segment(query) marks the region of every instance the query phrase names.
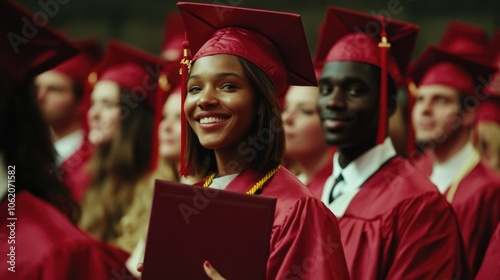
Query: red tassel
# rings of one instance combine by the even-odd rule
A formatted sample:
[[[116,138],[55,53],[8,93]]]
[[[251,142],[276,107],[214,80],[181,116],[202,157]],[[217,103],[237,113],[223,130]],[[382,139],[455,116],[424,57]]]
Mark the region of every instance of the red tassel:
[[[184,110],[184,102],[186,98],[187,94],[187,81],[191,65],[191,62],[189,54],[189,43],[186,37],[183,43],[183,57],[180,63],[181,65],[180,73],[182,78],[181,79],[181,92],[182,96],[181,115],[181,161],[179,173],[180,175],[185,177],[189,175],[190,171],[190,167],[187,165],[186,152],[187,145],[186,141],[187,127],[187,122]]]
[[[413,127],[412,114],[412,110],[414,106],[415,102],[416,90],[416,86],[414,82],[409,82],[408,85],[408,99],[407,110],[408,114],[407,131],[407,145],[406,149],[407,155],[408,157],[413,156],[412,155],[415,150],[415,135]]]
[[[379,108],[379,125],[377,137],[377,144],[383,143],[387,135],[387,126],[388,122],[387,115],[388,90],[387,69],[387,55],[390,45],[387,40],[387,35],[385,27],[385,18],[382,16],[380,16],[381,32],[381,41],[378,45],[380,50],[381,68],[381,74]]]
[[[157,167],[159,154],[159,147],[158,132],[160,121],[161,123],[163,113],[162,112],[163,106],[166,100],[166,96],[170,89],[167,74],[163,70],[158,77],[158,82],[155,94],[154,122],[153,129],[152,147],[151,154],[152,156],[150,166],[150,171],[154,171]]]

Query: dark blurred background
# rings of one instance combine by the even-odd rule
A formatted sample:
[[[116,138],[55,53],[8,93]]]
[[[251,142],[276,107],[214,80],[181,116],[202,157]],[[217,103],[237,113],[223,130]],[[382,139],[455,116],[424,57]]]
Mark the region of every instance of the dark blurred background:
[[[328,5],[333,5],[366,13],[381,14],[389,14],[392,18],[417,24],[421,26],[414,57],[418,56],[427,45],[437,43],[448,23],[453,20],[459,21],[483,27],[491,37],[495,29],[500,28],[500,0],[485,0],[481,1],[465,0],[448,1],[442,0],[338,0],[334,1],[326,0],[218,0],[204,1],[188,1],[277,10],[301,14],[310,45],[311,53],[315,51],[317,40],[317,31],[321,22],[324,18],[325,10]],[[176,1],[170,0],[20,0],[19,2],[34,12],[44,11],[43,6],[51,7],[53,13],[49,14],[49,24],[65,33],[72,39],[80,39],[91,37],[99,39],[104,47],[108,38],[115,38],[155,54],[160,54],[164,21],[167,13],[177,12]],[[395,10],[399,12],[390,14]]]

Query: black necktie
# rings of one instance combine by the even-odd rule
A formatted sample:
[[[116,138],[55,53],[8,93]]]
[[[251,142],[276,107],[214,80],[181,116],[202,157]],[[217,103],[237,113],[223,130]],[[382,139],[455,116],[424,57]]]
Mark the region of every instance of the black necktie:
[[[333,193],[334,190],[336,185],[340,182],[344,180],[343,176],[341,175],[343,174],[339,174],[337,178],[335,179],[330,195],[329,199],[329,203],[332,203],[334,200],[335,199]]]

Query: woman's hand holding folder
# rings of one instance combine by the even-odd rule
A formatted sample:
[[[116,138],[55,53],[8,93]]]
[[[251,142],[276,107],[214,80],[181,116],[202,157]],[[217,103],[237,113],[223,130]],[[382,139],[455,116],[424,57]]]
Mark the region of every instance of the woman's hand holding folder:
[[[215,268],[211,265],[209,261],[205,261],[203,264],[203,267],[205,272],[210,279],[215,280],[226,280],[225,278],[221,276]],[[143,268],[143,263],[139,263],[137,267],[137,271],[140,272],[142,272]]]

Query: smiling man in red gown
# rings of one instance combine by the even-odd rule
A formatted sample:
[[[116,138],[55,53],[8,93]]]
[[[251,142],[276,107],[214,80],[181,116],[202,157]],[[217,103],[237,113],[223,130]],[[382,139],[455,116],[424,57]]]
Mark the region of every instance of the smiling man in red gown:
[[[387,119],[395,110],[396,85],[400,83],[410,58],[419,26],[330,7],[324,22],[315,61],[324,65],[319,83],[320,95],[318,105],[327,143],[338,148],[333,160],[333,173],[320,191],[322,200],[338,217],[347,264],[351,279],[459,279],[464,277],[461,239],[456,219],[450,206],[427,178],[417,171],[405,160],[397,156],[393,146],[387,135]]]

